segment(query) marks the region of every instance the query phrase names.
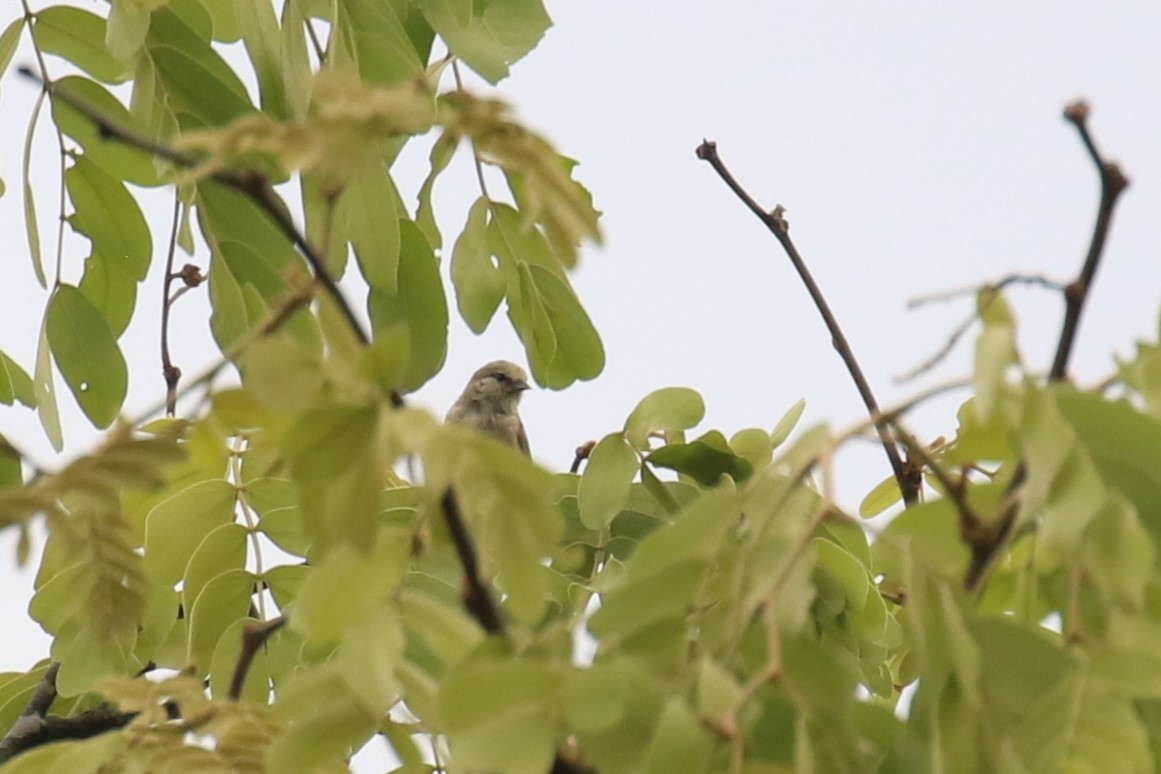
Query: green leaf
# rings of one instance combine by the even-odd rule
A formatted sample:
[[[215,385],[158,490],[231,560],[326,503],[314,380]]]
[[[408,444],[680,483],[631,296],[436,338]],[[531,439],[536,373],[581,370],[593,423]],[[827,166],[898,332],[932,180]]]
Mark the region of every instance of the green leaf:
[[[453,248],[450,273],[456,292],[457,305],[461,316],[474,333],[483,333],[505,295],[505,282],[503,272],[493,264],[487,238],[487,220],[490,209],[489,199],[481,196],[472,205],[463,231],[457,239]]]
[[[410,549],[409,540],[397,531],[385,529],[381,531],[374,545],[355,548],[344,545],[337,545],[310,574],[297,594],[291,626],[304,637],[308,644],[326,650],[335,647],[348,629],[352,628],[362,619],[372,614],[379,601],[388,596],[399,583]]]
[[[35,277],[43,289],[47,286],[43,264],[34,192],[31,180],[31,166],[32,148],[36,124],[47,93],[42,91],[35,102],[26,132],[22,160],[23,209],[26,237]]]
[[[110,177],[92,162],[82,156],[66,172],[65,178],[68,193],[77,211],[68,219],[74,229],[91,238],[94,249],[116,263],[117,267],[138,280],[144,279],[152,258],[152,243],[148,226],[135,200],[120,182]]]
[[[806,404],[805,399],[799,399],[796,403],[792,405],[780,419],[770,434],[770,440],[774,449],[780,446],[790,435],[800,418],[805,408]]]
[[[656,431],[685,430],[698,424],[704,418],[705,408],[703,400],[697,392],[688,388],[678,387],[668,387],[654,391],[640,401],[630,414],[625,425],[625,433],[630,443],[637,448],[643,450],[648,449],[648,435]]]
[[[689,476],[704,486],[714,486],[719,483],[722,475],[727,475],[739,483],[745,481],[753,472],[753,466],[749,461],[732,453],[720,432],[712,431],[687,444],[668,444],[650,453],[646,458],[647,462],[657,467],[672,469],[683,475]]]
[[[296,774],[337,771],[348,768],[347,761],[351,750],[360,748],[375,731],[380,713],[368,709],[354,688],[333,663],[297,671],[288,679],[280,683],[277,700],[274,706],[275,716],[285,724],[286,730],[275,739],[266,754],[266,770]]]
[[[608,435],[599,442],[591,453],[584,474],[580,480],[577,497],[581,522],[590,529],[599,530],[607,528],[614,518],[625,506],[629,497],[631,484],[640,464],[632,448],[626,442],[623,433],[617,432]]]
[[[672,698],[666,704],[645,754],[645,761],[641,771],[651,774],[679,774],[705,771],[713,751],[713,740],[694,714],[680,698]]]
[[[191,557],[206,537],[217,528],[233,522],[236,492],[234,486],[225,480],[219,479],[199,482],[183,489],[155,506],[147,517],[145,535],[145,567],[148,574],[162,584],[173,585],[184,577]],[[196,598],[196,592],[188,597],[187,603],[192,603]]]
[[[866,519],[873,518],[898,502],[903,498],[895,476],[891,475],[885,478],[868,492],[859,505],[859,516]]]
[[[987,418],[995,408],[1002,392],[1005,371],[1015,360],[1015,332],[1011,325],[986,325],[977,341],[975,366],[972,379],[975,390],[975,407],[980,420]]]
[[[1157,471],[1161,469],[1161,421],[1139,412],[1126,401],[1107,401],[1098,395],[1061,387],[1056,390],[1058,408],[1073,429],[1103,481],[1110,487],[1120,492],[1133,503],[1143,524],[1149,532],[1155,545],[1161,545],[1161,487],[1157,486]]]
[[[533,374],[539,384],[552,388],[562,388],[577,380],[587,380],[596,377],[604,369],[605,353],[599,335],[572,290],[560,276],[542,266],[521,264],[519,268],[517,291],[509,285],[509,316],[525,347]]]
[[[128,144],[105,137],[91,119],[81,114],[62,99],[52,101],[52,115],[58,128],[77,142],[84,150],[84,158],[90,161],[110,177],[142,186],[157,186],[162,182],[157,172],[151,155]],[[94,81],[78,76],[66,76],[56,81],[56,90],[85,105],[111,122],[123,126],[134,126],[134,121],[125,106],[106,89]]]
[[[131,60],[141,48],[149,28],[150,15],[152,8],[139,0],[123,0],[113,3],[109,14],[105,42],[108,50],[113,57],[122,62]]]
[[[408,392],[418,389],[440,370],[446,357],[448,325],[448,312],[437,261],[421,231],[412,221],[399,220],[401,239],[398,292],[391,296],[373,287],[368,297],[368,311],[376,331],[400,324],[405,325],[408,334],[410,359],[407,372],[402,385]]]
[[[99,312],[106,321],[114,338],[119,338],[124,332],[132,318],[137,296],[137,280],[131,275],[126,273],[113,262],[106,259],[103,254],[95,251],[85,261],[84,273],[78,288]]]
[[[393,85],[409,79],[423,78],[426,55],[422,58],[409,37],[396,10],[398,6],[378,0],[346,0],[341,6],[340,16],[355,44],[360,75],[369,83],[384,85]]]
[[[82,409],[95,426],[102,428],[109,426],[118,415],[127,391],[128,373],[124,359],[106,321],[97,308],[74,286],[60,285],[49,302],[45,323],[46,336],[56,363]]]
[[[33,377],[34,394],[40,421],[53,448],[58,452],[63,448],[63,439],[56,396],[51,359],[51,350],[47,332],[48,322],[46,309],[46,316],[40,332]]]
[[[345,214],[348,232],[362,275],[371,287],[389,296],[397,293],[400,284],[399,280],[402,243],[400,216],[395,208],[396,192],[386,168],[381,162],[366,164],[364,170],[349,183],[342,197],[342,209]]]
[[[60,56],[76,65],[97,79],[107,83],[121,83],[131,75],[126,66],[116,60],[105,47],[106,23],[104,19],[88,11],[68,6],[60,5],[45,9],[37,13],[32,35],[37,45],[43,52]]]
[[[35,408],[37,404],[36,394],[32,379],[22,367],[4,353],[0,351],[0,403],[7,405],[13,405],[14,399],[29,408]]]
[[[455,671],[444,680],[440,692],[440,712],[453,754],[465,770],[502,771],[508,774],[542,774],[551,768],[555,750],[555,730],[551,711],[560,681],[558,670],[549,664],[532,660],[513,661],[489,659],[475,662]]]
[[[232,69],[213,48],[170,9],[162,8],[153,13],[148,41],[149,51],[158,77],[168,93],[174,114],[183,128],[198,128],[222,126],[254,110],[244,85]]]
[[[574,669],[566,673],[560,692],[561,707],[570,728],[584,732],[595,732],[613,728],[619,725],[625,713],[625,705],[629,697],[630,689],[624,669],[618,663],[606,664],[597,664],[585,669]]]
[[[281,36],[278,22],[271,4],[265,1],[237,3],[234,8],[245,47],[257,77],[263,112],[281,119],[289,117],[282,74]]]
[[[303,415],[289,430],[284,441],[284,450],[293,470],[295,479],[301,481],[333,480],[351,468],[354,462],[366,453],[374,436],[378,417],[376,408],[333,406],[311,411]]]
[[[448,166],[458,146],[458,137],[445,131],[433,144],[429,156],[430,171],[424,180],[417,195],[418,204],[415,221],[433,247],[439,250],[442,246],[442,238],[433,212],[431,199],[435,180]],[[469,212],[469,225],[473,215]]]
[[[492,0],[486,3],[474,3],[469,0],[432,0],[421,7],[429,24],[447,44],[450,51],[493,85],[509,74],[509,67],[533,49],[552,23],[539,0]]]
[[[18,17],[11,22],[0,35],[0,77],[6,71],[20,41],[21,32],[25,21],[23,17]]]
[[[255,580],[252,574],[244,570],[234,569],[219,575],[205,585],[189,609],[189,627],[188,658],[199,667],[199,674],[205,674],[211,664],[214,653],[223,634],[237,621],[248,617]]]

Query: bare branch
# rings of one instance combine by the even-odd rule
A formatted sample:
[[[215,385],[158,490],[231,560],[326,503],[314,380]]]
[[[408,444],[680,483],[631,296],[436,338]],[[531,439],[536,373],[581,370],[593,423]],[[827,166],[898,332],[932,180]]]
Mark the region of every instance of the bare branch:
[[[715,143],[707,140],[697,148],[697,157],[709,163],[732,191],[766,226],[780,243],[800,277],[825,323],[835,348],[851,376],[870,416],[875,419],[875,427],[905,502],[909,506],[917,502],[920,482],[908,474],[886,423],[882,421],[876,399],[838,322],[789,235],[788,224],[784,216],[785,211],[780,204],[773,211],[767,212],[748,194],[734,178],[719,157]]]
[[[1049,382],[1065,380],[1082,312],[1102,257],[1112,218],[1114,208],[1120,195],[1129,185],[1128,179],[1116,163],[1103,158],[1096,146],[1088,127],[1089,106],[1081,100],[1069,104],[1064,111],[1064,118],[1075,126],[1090,157],[1097,168],[1101,186],[1101,191],[1096,221],[1084,263],[1077,278],[1064,289],[1065,314],[1055,355],[1048,376]],[[1014,473],[1008,488],[1007,504],[990,525],[992,536],[985,550],[973,550],[973,557],[965,578],[965,587],[971,590],[979,586],[997,555],[1011,533],[1019,507],[1017,500],[1013,495],[1025,481],[1027,474],[1027,462],[1021,461]]]

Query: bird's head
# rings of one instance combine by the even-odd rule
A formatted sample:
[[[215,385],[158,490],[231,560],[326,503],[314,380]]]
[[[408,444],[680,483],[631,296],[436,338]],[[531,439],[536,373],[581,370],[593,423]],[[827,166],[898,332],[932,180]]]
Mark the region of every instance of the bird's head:
[[[523,392],[530,389],[526,372],[519,366],[508,361],[498,360],[485,365],[474,373],[465,392],[476,402],[492,405],[504,413],[514,413]]]

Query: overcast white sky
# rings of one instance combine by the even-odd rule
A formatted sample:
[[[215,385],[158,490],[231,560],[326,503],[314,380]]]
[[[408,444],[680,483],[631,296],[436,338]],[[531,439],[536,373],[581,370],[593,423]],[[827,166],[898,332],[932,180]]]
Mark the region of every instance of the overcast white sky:
[[[923,293],[1029,271],[1067,279],[1077,272],[1091,232],[1098,192],[1095,170],[1060,109],[1075,96],[1090,100],[1094,135],[1130,176],[1075,351],[1073,372],[1086,383],[1111,373],[1113,352],[1128,355],[1136,338],[1155,338],[1161,289],[1161,4],[1146,2],[809,3],[803,2],[549,2],[556,27],[500,88],[522,117],[582,163],[578,173],[603,211],[606,246],[586,251],[574,284],[606,343],[608,366],[599,379],[558,393],[537,391],[526,396],[523,413],[535,455],[548,469],[566,469],[578,444],[617,429],[640,397],[661,386],[686,385],[701,391],[709,408],[703,429],[769,428],[796,399],[807,398],[804,425],[828,420],[839,429],[863,416],[862,404],[802,286],[774,240],[693,152],[703,137],[715,140],[726,164],[764,206],[786,205],[793,235],[844,328],[882,404],[891,405],[924,385],[969,372],[971,338],[943,367],[917,384],[899,388],[891,380],[933,353],[972,306],[970,300],[908,312],[905,300]],[[9,71],[0,83],[0,172],[9,188],[0,202],[0,233],[8,234],[0,296],[0,347],[31,371],[35,340],[46,297],[34,281],[24,241],[19,188],[23,132],[35,90]],[[163,394],[156,334],[170,197],[164,193],[150,202],[157,266],[139,294],[138,319],[122,340],[131,370],[129,414],[151,405]],[[495,357],[524,358],[502,314],[493,329],[478,339],[454,318],[447,367],[415,399],[442,415],[477,365]],[[0,669],[24,669],[47,652],[47,639],[25,614],[32,572],[2,571]],[[1061,300],[1045,291],[1016,289],[1009,295],[1020,317],[1022,353],[1033,368],[1047,368],[1060,324]],[[214,358],[202,301],[187,297],[176,308],[175,358],[189,375]],[[438,184],[436,207],[450,245],[478,191],[465,152]],[[889,472],[880,449],[865,443],[839,457],[840,503],[853,510],[865,491]],[[57,156],[54,139],[44,123],[35,150],[41,231],[49,257],[55,240]],[[50,466],[54,460],[31,413],[17,408],[0,410],[0,430]],[[952,433],[959,396],[934,404],[915,420],[921,437]],[[95,438],[59,382],[66,425],[66,455],[82,452]],[[411,202],[429,143],[422,141],[399,163],[400,187]],[[87,242],[71,237],[65,249],[65,278],[77,281]],[[105,3],[78,0],[74,3],[104,13]],[[2,22],[17,12],[17,3],[5,3]],[[25,45],[13,64],[32,60]]]

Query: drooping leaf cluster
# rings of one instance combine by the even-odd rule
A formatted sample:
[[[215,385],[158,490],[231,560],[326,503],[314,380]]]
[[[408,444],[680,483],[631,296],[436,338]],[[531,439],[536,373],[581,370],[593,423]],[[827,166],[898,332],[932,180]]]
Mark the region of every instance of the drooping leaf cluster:
[[[67,160],[63,179],[75,238],[92,246],[83,266],[45,269],[28,160],[23,187],[30,258],[47,297],[33,375],[0,356],[0,402],[36,408],[53,443],[63,444],[53,385],[57,373],[106,441],[54,472],[27,470],[13,445],[0,443],[0,526],[21,530],[24,557],[37,519],[49,528],[30,614],[54,638],[48,664],[0,677],[0,730],[11,729],[47,673],[56,675],[54,713],[80,719],[106,701],[133,716],[96,736],[31,748],[3,770],[338,771],[367,743],[388,743],[404,771],[800,772],[1153,771],[1161,754],[1161,574],[1161,344],[1145,344],[1116,370],[1123,395],[1041,382],[1023,369],[1015,343],[1015,316],[996,293],[983,301],[972,388],[943,444],[931,447],[926,498],[873,536],[825,495],[828,460],[848,438],[815,426],[790,439],[804,404],[767,428],[688,435],[706,413],[699,394],[665,387],[643,398],[621,427],[596,441],[582,474],[549,474],[516,451],[407,407],[404,398],[442,368],[450,317],[437,254],[446,255],[457,308],[470,330],[484,331],[503,303],[539,384],[558,389],[602,371],[602,344],[567,279],[583,240],[598,241],[597,213],[567,160],[496,101],[441,87],[447,67],[468,67],[493,84],[537,44],[549,23],[538,0],[116,1],[105,17],[67,5],[32,8],[0,34],[0,64],[30,34]],[[118,344],[171,227],[181,250],[208,255],[208,287],[211,335],[242,377],[236,387],[205,380],[206,400],[185,418],[133,424],[119,419],[131,370]],[[431,200],[434,183],[461,146],[505,176],[508,201],[483,191],[467,213],[439,213],[466,225],[454,238],[441,233]],[[490,634],[464,602],[467,564],[449,529],[451,495],[503,626]],[[973,560],[964,524],[987,524],[1017,507],[1011,534],[979,583],[964,591]],[[411,209],[391,170],[406,142],[430,142],[431,170]],[[367,343],[322,284],[349,271],[366,281]],[[304,213],[303,240],[323,258],[314,266],[258,196],[275,190],[283,210]],[[148,223],[138,198],[163,185],[175,188],[177,223]],[[867,496],[867,516],[899,498],[893,480]],[[223,55],[224,44],[241,41],[246,61]],[[259,86],[255,101],[243,84],[244,67]]]

